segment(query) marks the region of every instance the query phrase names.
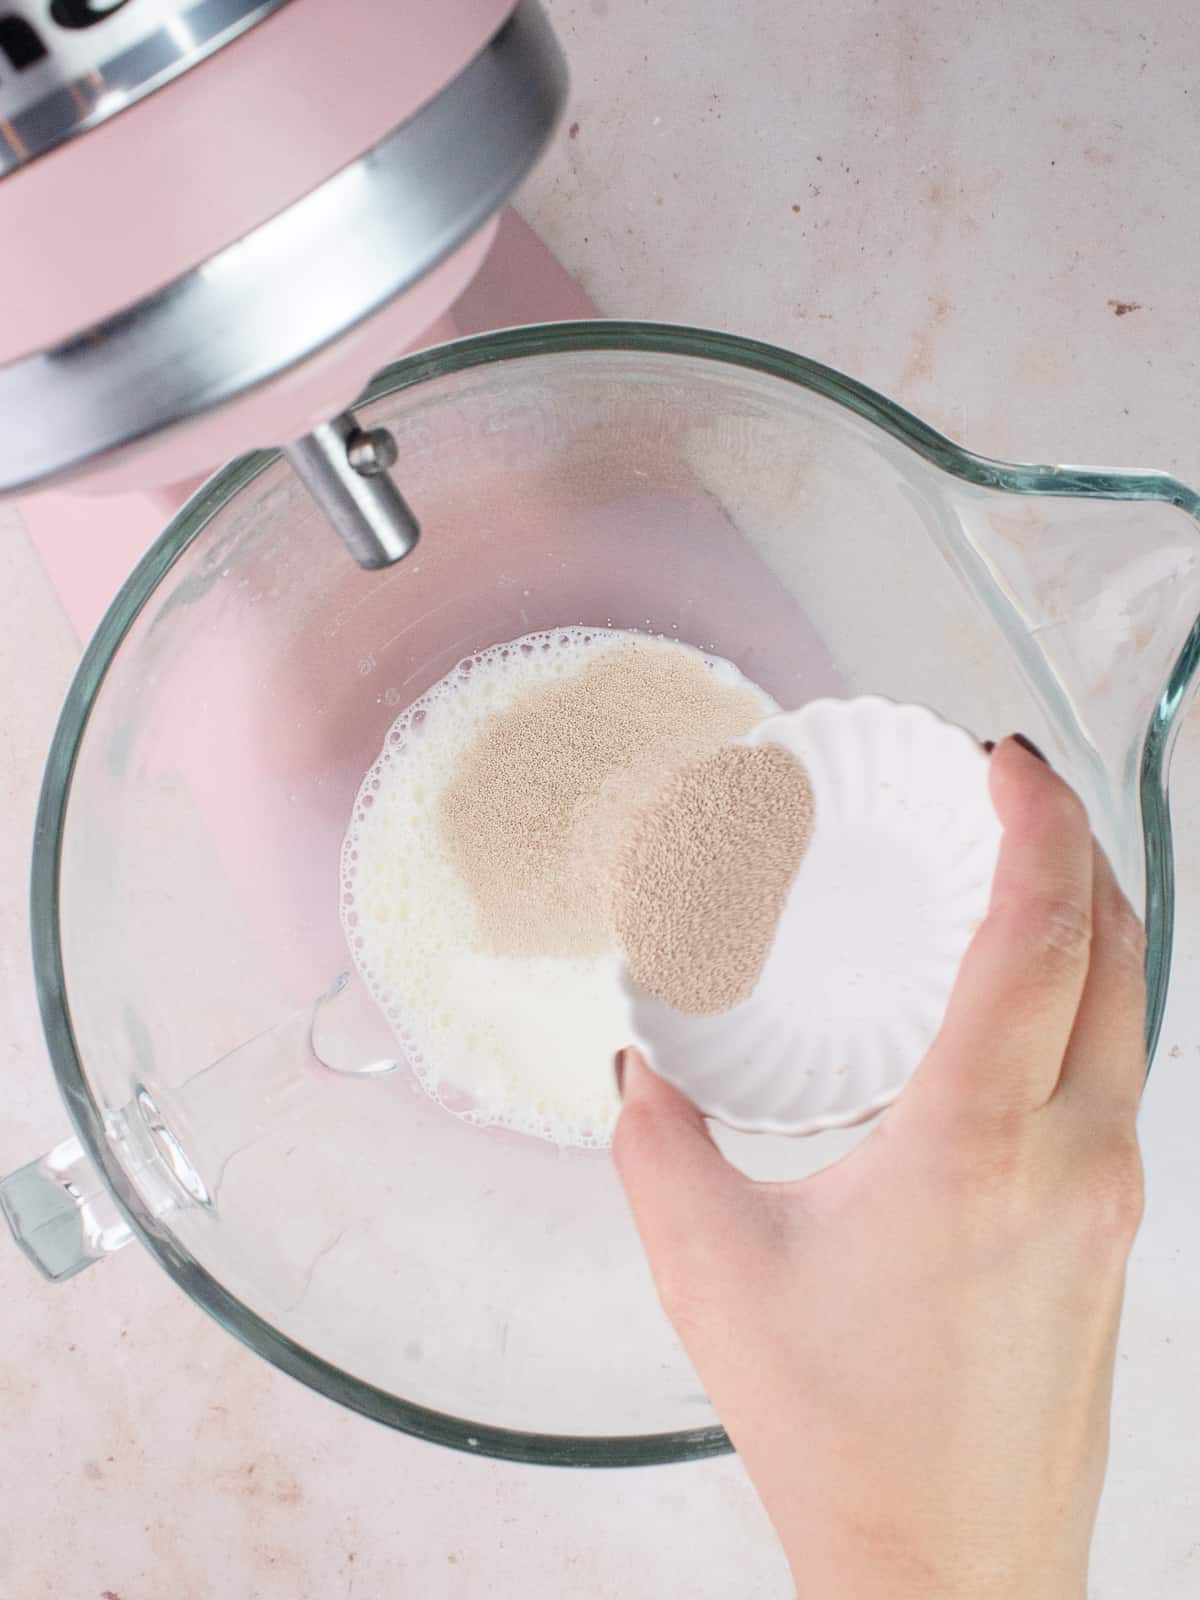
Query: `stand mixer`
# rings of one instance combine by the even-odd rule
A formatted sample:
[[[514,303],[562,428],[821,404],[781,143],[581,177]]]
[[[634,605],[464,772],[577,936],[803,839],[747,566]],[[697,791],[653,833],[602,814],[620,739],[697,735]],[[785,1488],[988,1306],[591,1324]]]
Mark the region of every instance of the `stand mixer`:
[[[385,430],[363,430],[346,406],[386,355],[410,346],[422,335],[455,333],[440,320],[482,264],[496,233],[496,214],[549,139],[565,98],[564,61],[534,0],[355,0],[24,0],[0,14],[0,299],[7,310],[0,336],[0,495],[25,495],[64,483],[90,494],[149,491],[135,547],[214,465],[252,445],[275,441],[362,567],[388,566],[414,548],[419,520],[389,469],[404,473]],[[54,529],[72,521],[67,568],[104,536],[105,510],[56,498],[29,501],[27,519],[55,568]]]

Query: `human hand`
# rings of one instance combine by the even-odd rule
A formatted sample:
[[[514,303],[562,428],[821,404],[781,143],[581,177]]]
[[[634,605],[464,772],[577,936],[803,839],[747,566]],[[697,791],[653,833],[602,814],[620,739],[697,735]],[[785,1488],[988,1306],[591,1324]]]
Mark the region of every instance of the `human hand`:
[[[695,1108],[628,1050],[614,1152],[661,1298],[782,1539],[801,1600],[1083,1600],[1093,1525],[1106,1464],[1113,1367],[1126,1260],[1141,1215],[1142,1187],[1135,1124],[1144,1070],[1143,932],[1090,833],[1083,805],[1048,768],[1010,739],[991,757],[991,792],[1004,832],[989,913],[965,957],[940,1036],[899,1100],[847,1159],[796,1184],[755,1184],[726,1163]]]

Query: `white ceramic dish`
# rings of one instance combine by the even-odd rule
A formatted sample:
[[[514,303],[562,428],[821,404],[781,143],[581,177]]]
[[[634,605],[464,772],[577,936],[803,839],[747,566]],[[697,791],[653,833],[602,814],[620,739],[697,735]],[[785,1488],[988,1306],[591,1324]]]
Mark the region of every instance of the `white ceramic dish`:
[[[861,1121],[893,1102],[925,1054],[940,1025],[964,950],[987,909],[1001,830],[989,797],[987,756],[972,736],[923,707],[866,697],[847,701],[820,700],[761,722],[741,743],[781,745],[804,763],[814,791],[813,837],[789,892],[770,953],[750,999],[722,1014],[698,1017],[679,1013],[625,980],[633,1014],[635,1041],[659,1073],[684,1091],[705,1113],[738,1128],[800,1134]]]

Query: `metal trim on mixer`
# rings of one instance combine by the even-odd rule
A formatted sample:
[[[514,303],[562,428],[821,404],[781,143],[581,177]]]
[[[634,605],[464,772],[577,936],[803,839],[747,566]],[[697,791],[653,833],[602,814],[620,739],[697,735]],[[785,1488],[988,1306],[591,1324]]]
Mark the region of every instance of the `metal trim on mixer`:
[[[225,403],[304,360],[420,280],[482,226],[516,188],[543,148],[566,100],[566,63],[535,0],[522,0],[492,40],[446,88],[378,145],[282,213],[137,305],[60,345],[0,367],[0,495],[45,487],[140,440]]]
[[[0,117],[0,179],[75,136],[101,124],[201,62],[285,4],[288,0],[200,0],[194,5],[131,42],[81,76],[57,84],[10,116]]]

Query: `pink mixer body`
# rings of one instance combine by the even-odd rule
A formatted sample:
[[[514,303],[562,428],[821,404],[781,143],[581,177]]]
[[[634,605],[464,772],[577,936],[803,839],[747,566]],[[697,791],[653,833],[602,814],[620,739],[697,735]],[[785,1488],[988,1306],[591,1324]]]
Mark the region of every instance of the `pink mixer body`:
[[[340,415],[378,369],[406,350],[507,323],[587,315],[591,306],[514,214],[505,213],[500,250],[463,318],[449,315],[489,257],[504,200],[541,149],[562,108],[562,62],[533,0],[68,0],[16,8],[45,41],[25,87],[46,83],[42,102],[0,97],[0,300],[0,415],[10,423],[0,458],[0,493],[21,493],[26,521],[77,628],[86,637],[126,571],[189,492],[223,461],[253,448],[299,441],[292,460]],[[128,81],[137,49],[169,51],[202,23],[213,28],[208,50],[185,51],[177,69]],[[67,93],[72,124],[45,137],[47,107]]]
[[[205,474],[200,466],[190,480],[186,473],[168,473],[162,488],[148,494],[137,490],[138,473],[158,461],[153,451],[143,460],[135,458],[128,468],[133,487],[115,492],[89,493],[93,481],[73,487],[74,492],[50,491],[21,501],[22,517],[80,640],[88,640],[128,572]],[[404,307],[395,307],[402,320],[393,330],[385,326],[386,313],[364,327],[366,363],[344,390],[318,380],[320,392],[348,393],[371,372],[410,349],[425,347],[505,326],[595,317],[595,304],[515,211],[506,211],[499,220],[492,249],[449,310],[419,330],[404,320]],[[217,463],[245,448],[245,439],[281,437],[261,429],[253,407],[275,405],[272,388],[247,399],[237,444],[220,436],[226,421],[220,412],[207,423],[214,431],[209,461]],[[195,424],[197,439],[205,440],[204,428]]]
[[[79,138],[69,140],[1,180],[0,213],[5,248],[0,253],[0,363],[60,343],[169,283],[279,213],[368,150],[433,97],[483,47],[513,9],[513,0],[293,0],[177,79]]]

